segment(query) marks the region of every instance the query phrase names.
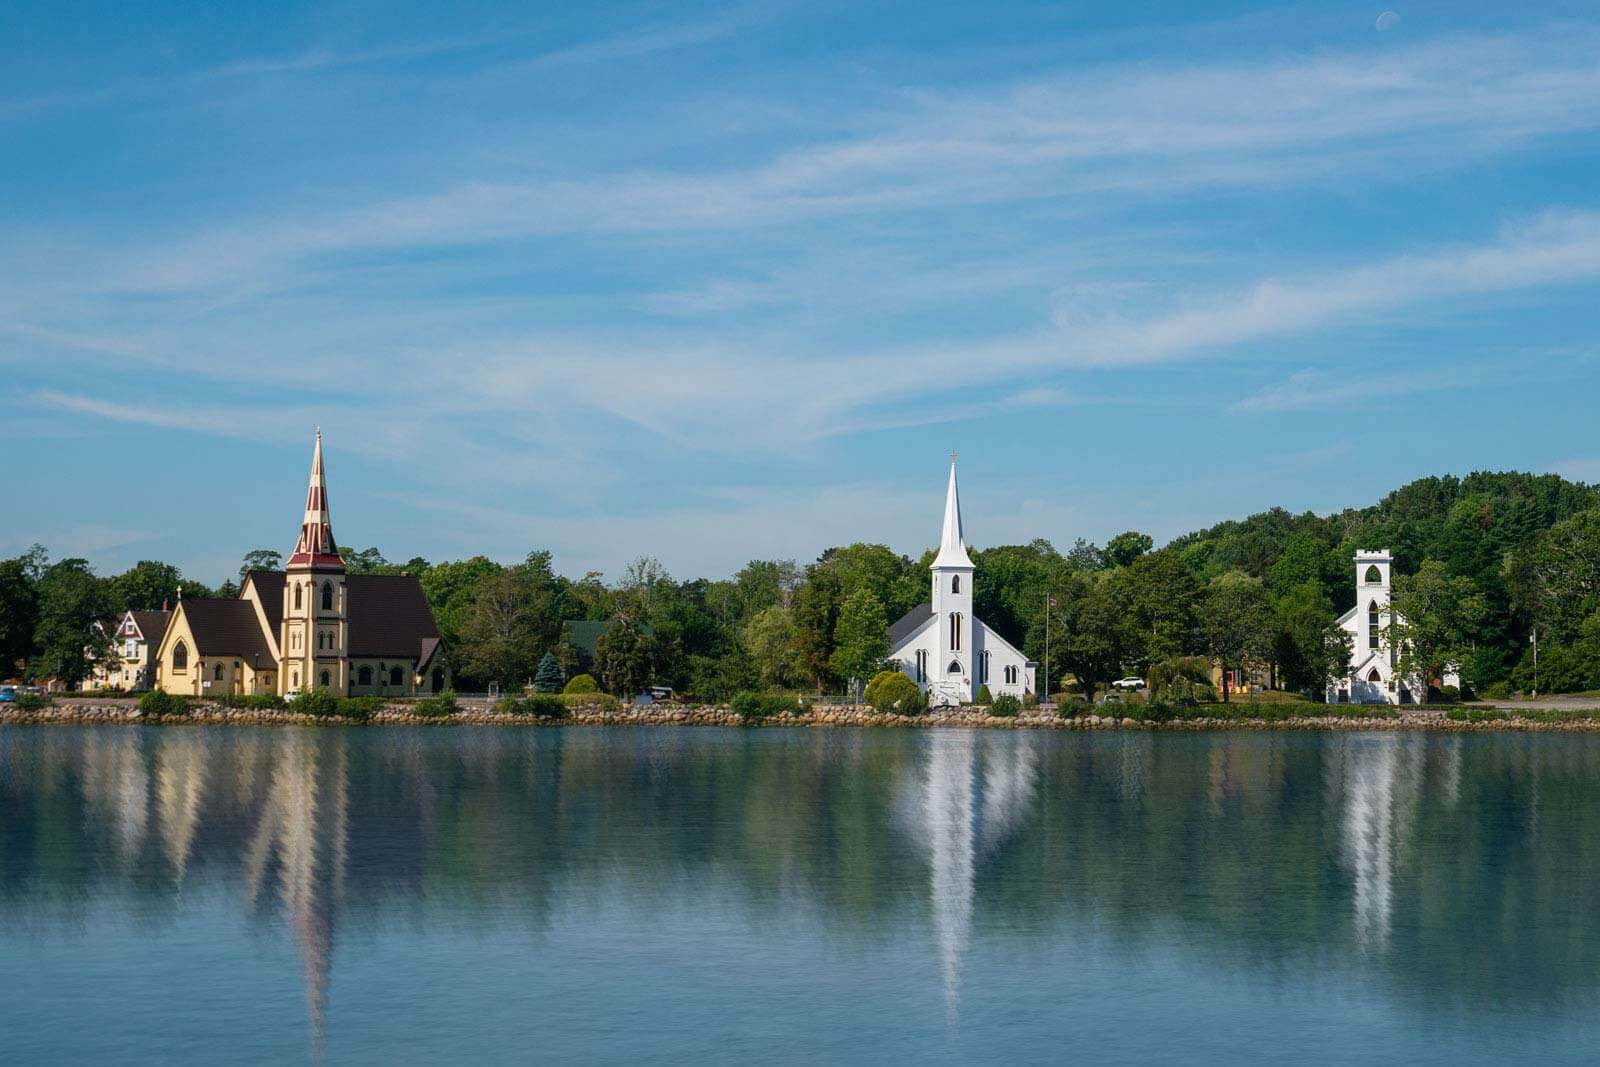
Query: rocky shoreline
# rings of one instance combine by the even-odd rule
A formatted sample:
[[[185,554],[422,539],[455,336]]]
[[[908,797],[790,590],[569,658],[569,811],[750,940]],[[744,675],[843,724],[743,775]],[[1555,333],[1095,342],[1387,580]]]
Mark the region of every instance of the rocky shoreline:
[[[914,716],[879,713],[866,706],[817,706],[804,712],[786,712],[747,724],[728,706],[658,705],[641,708],[612,708],[601,705],[570,707],[564,720],[548,720],[468,704],[447,717],[417,715],[407,704],[387,705],[364,720],[312,716],[279,709],[240,709],[195,703],[184,714],[156,716],[142,714],[132,701],[85,701],[73,699],[30,711],[0,706],[0,725],[126,724],[131,725],[252,725],[328,727],[357,727],[365,725],[450,726],[679,726],[845,728],[958,728],[1086,730],[1368,730],[1600,732],[1600,718],[1553,721],[1514,717],[1481,721],[1452,720],[1439,711],[1410,710],[1391,717],[1306,716],[1285,719],[1203,718],[1153,722],[1097,714],[1061,719],[1052,712],[1025,711],[1013,718],[991,716],[979,707],[936,710]]]

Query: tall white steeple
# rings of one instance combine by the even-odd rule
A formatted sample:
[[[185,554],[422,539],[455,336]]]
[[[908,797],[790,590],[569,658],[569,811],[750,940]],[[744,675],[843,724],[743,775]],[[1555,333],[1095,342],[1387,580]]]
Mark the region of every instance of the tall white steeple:
[[[936,663],[932,664],[932,691],[955,701],[970,701],[974,696],[973,599],[973,577],[975,568],[964,541],[955,466],[956,456],[952,453],[940,547],[931,565],[931,601],[940,636]]]
[[[932,564],[933,568],[948,567],[959,567],[970,569],[974,566],[966,550],[960,508],[956,469],[956,453],[952,453],[940,548]]]

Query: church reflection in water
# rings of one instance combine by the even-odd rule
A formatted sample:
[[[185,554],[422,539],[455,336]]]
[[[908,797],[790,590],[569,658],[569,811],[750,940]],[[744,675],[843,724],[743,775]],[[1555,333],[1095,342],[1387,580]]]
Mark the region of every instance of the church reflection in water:
[[[992,926],[1055,945],[1110,931],[1113,945],[1152,943],[1176,928],[1199,955],[1314,975],[1339,961],[1405,997],[1449,1003],[1471,993],[1510,1003],[1536,995],[1592,995],[1600,969],[1572,947],[1600,945],[1600,908],[1530,906],[1572,899],[1572,886],[1600,884],[1600,852],[1589,846],[1600,819],[1600,741],[1587,737],[1399,733],[1052,734],[1018,731],[284,730],[46,728],[0,730],[0,900],[14,919],[106,901],[172,915],[217,898],[291,936],[302,966],[307,1026],[315,1047],[338,1016],[337,948],[349,923],[377,929],[398,908],[418,922],[469,928],[512,920],[538,938],[573,901],[619,898],[647,914],[670,914],[703,892],[757,938],[763,919],[802,899],[830,932],[879,931],[924,921],[935,984],[926,991],[953,1027],[960,1019],[964,979]]]

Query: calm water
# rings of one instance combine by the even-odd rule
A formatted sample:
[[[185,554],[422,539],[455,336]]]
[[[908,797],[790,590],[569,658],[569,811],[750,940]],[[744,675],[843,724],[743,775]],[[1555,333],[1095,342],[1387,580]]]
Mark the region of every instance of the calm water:
[[[1258,733],[1148,734],[788,730],[0,728],[0,1060],[8,1063],[645,1061],[888,1062],[1413,1062],[1594,1061],[1600,1052],[1600,740],[1589,736]]]

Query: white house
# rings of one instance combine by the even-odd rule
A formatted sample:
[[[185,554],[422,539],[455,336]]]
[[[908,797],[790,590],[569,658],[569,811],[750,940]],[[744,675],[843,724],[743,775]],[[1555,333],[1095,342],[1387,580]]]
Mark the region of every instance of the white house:
[[[972,614],[974,565],[964,543],[954,460],[952,456],[940,547],[931,567],[931,601],[914,608],[889,628],[890,663],[915,681],[935,706],[971,703],[978,689],[987,684],[993,696],[1008,694],[1021,698],[1035,690],[1036,664]]]
[[[1357,592],[1357,603],[1336,621],[1351,637],[1351,656],[1345,676],[1329,682],[1326,698],[1329,703],[1387,704],[1407,704],[1419,702],[1426,694],[1426,682],[1419,675],[1403,675],[1398,666],[1398,650],[1390,646],[1389,627],[1396,617],[1391,607],[1393,558],[1388,550],[1356,551],[1354,558]],[[1447,669],[1440,684],[1460,686],[1459,672]]]

